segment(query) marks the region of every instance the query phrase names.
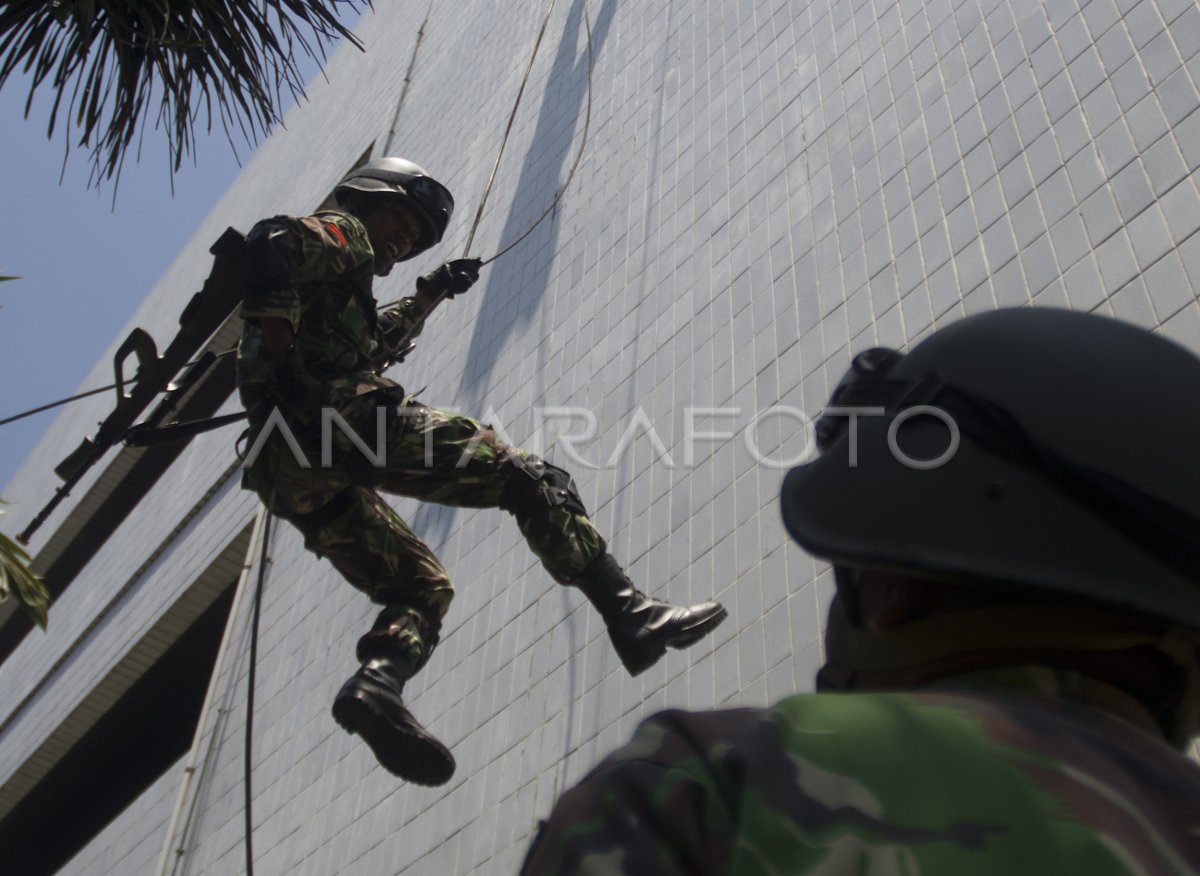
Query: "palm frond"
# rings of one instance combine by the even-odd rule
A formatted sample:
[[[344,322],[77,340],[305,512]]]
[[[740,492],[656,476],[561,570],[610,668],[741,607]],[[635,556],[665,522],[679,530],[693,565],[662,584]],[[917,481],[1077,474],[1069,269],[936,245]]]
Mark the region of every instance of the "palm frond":
[[[6,600],[14,592],[16,599],[34,622],[44,630],[47,626],[50,597],[43,581],[28,568],[30,559],[27,553],[6,534],[0,533],[0,602]]]
[[[304,92],[297,53],[324,61],[327,46],[344,36],[361,49],[361,45],[339,20],[339,12],[371,5],[368,0],[83,0],[10,0],[0,5],[0,88],[17,72],[28,75],[31,85],[24,112],[28,118],[36,92],[44,87],[54,91],[47,132],[52,138],[65,110],[68,150],[75,135],[79,146],[91,151],[93,185],[118,176],[127,152],[152,114],[166,133],[173,171],[179,169],[185,156],[194,153],[197,125],[203,123],[209,132],[218,120],[232,145],[234,132],[253,143],[280,119],[285,92],[297,98]]]

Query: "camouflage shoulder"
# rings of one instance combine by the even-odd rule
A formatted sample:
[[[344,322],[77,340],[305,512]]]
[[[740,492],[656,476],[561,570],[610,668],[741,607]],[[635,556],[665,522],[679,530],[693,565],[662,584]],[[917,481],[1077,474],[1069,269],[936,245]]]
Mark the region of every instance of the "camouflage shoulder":
[[[313,279],[329,279],[373,262],[374,254],[364,225],[355,216],[339,211],[331,210],[321,212],[296,220],[303,231],[303,245],[301,271],[304,276]]]
[[[906,692],[902,693],[800,695],[785,700],[772,710],[786,757],[776,765],[776,776],[791,772],[791,779],[761,788],[760,800],[745,811],[824,813],[807,824],[811,837],[826,836],[826,854],[863,856],[879,864],[898,848],[919,873],[950,856],[979,876],[1009,872],[1010,863],[1053,859],[1088,863],[1079,872],[1129,875],[1200,874],[1200,786],[1194,766],[1137,728],[1100,711],[1075,704],[1020,695]],[[822,829],[840,822],[846,835],[839,837]]]
[[[539,828],[520,872],[526,876],[559,876],[589,872],[626,876],[645,873],[679,876],[723,871],[723,864],[730,856],[729,843],[736,839],[733,814],[726,804],[721,780],[710,767],[707,749],[724,747],[717,740],[756,721],[759,710],[695,713],[674,710],[660,713],[640,723],[630,743],[608,756],[579,783],[560,798],[550,816]]]
[[[337,230],[349,245],[360,244],[365,244],[369,246],[369,242],[366,227],[359,218],[345,211],[332,209],[317,212],[311,217],[317,220],[330,231]]]
[[[966,696],[916,693],[828,694],[795,695],[768,709],[660,713],[641,723],[629,744],[606,759],[560,801],[530,854],[529,874],[600,872],[624,874],[908,872],[1004,876],[1051,861],[1070,862],[1069,870],[1096,876],[1194,875],[1200,855],[1200,785],[1178,757],[1097,714],[1080,721],[1054,703],[986,694]]]

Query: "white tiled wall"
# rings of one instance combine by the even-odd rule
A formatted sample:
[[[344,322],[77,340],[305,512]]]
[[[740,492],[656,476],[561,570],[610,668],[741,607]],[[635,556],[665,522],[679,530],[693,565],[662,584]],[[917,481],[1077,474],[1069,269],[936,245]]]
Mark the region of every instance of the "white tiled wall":
[[[590,134],[578,173],[553,213],[512,253],[486,268],[479,286],[438,313],[397,378],[429,403],[485,416],[515,440],[571,470],[615,553],[646,591],[680,602],[719,595],[733,616],[713,637],[630,680],[577,593],[557,587],[535,563],[506,514],[396,505],[441,554],[458,587],[439,651],[411,688],[414,711],[453,748],[460,765],[454,782],[440,791],[406,787],[376,767],[370,753],[334,727],[327,704],[353,665],[353,642],[371,620],[373,607],[280,528],[264,609],[256,724],[255,845],[263,873],[511,873],[556,793],[630,733],[639,718],[662,707],[760,703],[812,686],[830,574],[786,541],[775,506],[782,468],[756,462],[746,436],[772,461],[795,457],[805,444],[792,418],[759,416],[777,403],[815,414],[855,349],[907,343],[969,312],[1028,302],[1095,310],[1146,324],[1200,351],[1200,201],[1193,173],[1200,160],[1200,11],[1191,0],[882,0],[787,2],[562,0],[555,8],[472,252],[488,256],[523,230],[548,206],[574,158],[590,102]],[[546,5],[543,1],[438,3],[393,0],[359,26],[368,52],[341,51],[286,128],[265,144],[135,318],[164,336],[188,290],[207,272],[206,247],[228,223],[246,229],[259,215],[310,210],[371,141],[384,144],[420,23],[430,18],[392,149],[422,164],[454,190],[460,208],[441,248],[378,284],[381,302],[404,295],[418,272],[461,252]],[[156,487],[136,529],[128,522],[72,591],[55,624],[68,627],[128,577],[231,457],[228,442],[211,440],[190,448],[173,483]],[[205,787],[186,873],[234,873],[241,865],[241,710],[235,704]],[[0,671],[5,685],[32,685],[50,641],[24,646]],[[546,407],[593,411],[597,435],[572,457],[557,433],[582,430],[585,420],[544,422]],[[68,452],[48,437],[14,484],[45,493],[45,460]],[[196,526],[236,533],[253,507],[226,498],[238,525],[213,512]],[[62,414],[55,434],[79,435],[99,412],[85,407]],[[590,17],[596,66],[589,97],[583,13]],[[699,431],[733,433],[727,440],[696,440]]]

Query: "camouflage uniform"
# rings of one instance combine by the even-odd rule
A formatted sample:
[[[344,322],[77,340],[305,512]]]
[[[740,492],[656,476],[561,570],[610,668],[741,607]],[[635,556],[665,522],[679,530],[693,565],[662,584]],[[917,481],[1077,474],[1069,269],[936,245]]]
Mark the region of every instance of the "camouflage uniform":
[[[911,876],[1012,876],[1016,874],[1087,874],[1091,876],[1178,876],[1200,873],[1200,770],[1169,747],[1147,712],[1117,690],[1075,673],[1030,667],[952,676],[917,692],[797,694],[768,709],[740,709],[704,713],[664,712],[643,723],[631,743],[608,758],[559,801],[530,852],[523,871],[527,876],[559,874],[690,876],[697,874],[907,874]]]
[[[375,490],[459,507],[509,507],[505,494],[531,457],[500,442],[491,428],[472,419],[428,408],[373,369],[422,329],[423,314],[412,297],[378,312],[372,290],[374,255],[363,224],[348,212],[330,211],[303,218],[280,217],[270,221],[300,241],[292,287],[248,293],[241,313],[246,322],[238,353],[239,393],[251,416],[252,435],[257,435],[277,403],[309,466],[304,467],[276,429],[245,471],[244,483],[303,533],[307,548],[328,559],[349,582],[385,607],[371,632],[359,644],[360,660],[373,651],[397,652],[418,667],[427,659],[454,591],[441,562]],[[606,549],[604,540],[586,516],[564,505],[526,503],[514,512],[523,535],[551,575],[562,583],[572,580]],[[286,373],[266,350],[260,318],[282,318],[291,324],[306,379],[319,381],[319,398],[300,405],[279,382]],[[329,465],[322,464],[321,405],[336,410],[372,454],[382,451],[384,465],[377,466],[334,424]],[[386,431],[382,448],[376,446],[378,412],[382,407]]]

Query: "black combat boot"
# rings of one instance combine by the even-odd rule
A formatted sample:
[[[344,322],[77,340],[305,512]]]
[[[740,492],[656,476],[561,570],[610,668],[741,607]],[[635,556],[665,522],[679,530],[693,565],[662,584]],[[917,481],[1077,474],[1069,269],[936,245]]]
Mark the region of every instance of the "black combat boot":
[[[449,781],[455,771],[455,761],[450,751],[421,725],[404,705],[401,695],[404,684],[416,672],[405,659],[398,656],[385,655],[369,658],[344,685],[336,696],[332,709],[334,718],[347,732],[361,736],[372,750],[381,765],[396,776],[417,784],[432,786],[441,785]]]
[[[605,622],[613,645],[622,662],[631,675],[636,676],[650,667],[665,653],[666,647],[681,649],[690,646],[719,625],[728,614],[718,602],[708,602],[688,608],[676,606],[650,598],[638,591],[612,556],[605,551],[574,582],[598,611]]]

